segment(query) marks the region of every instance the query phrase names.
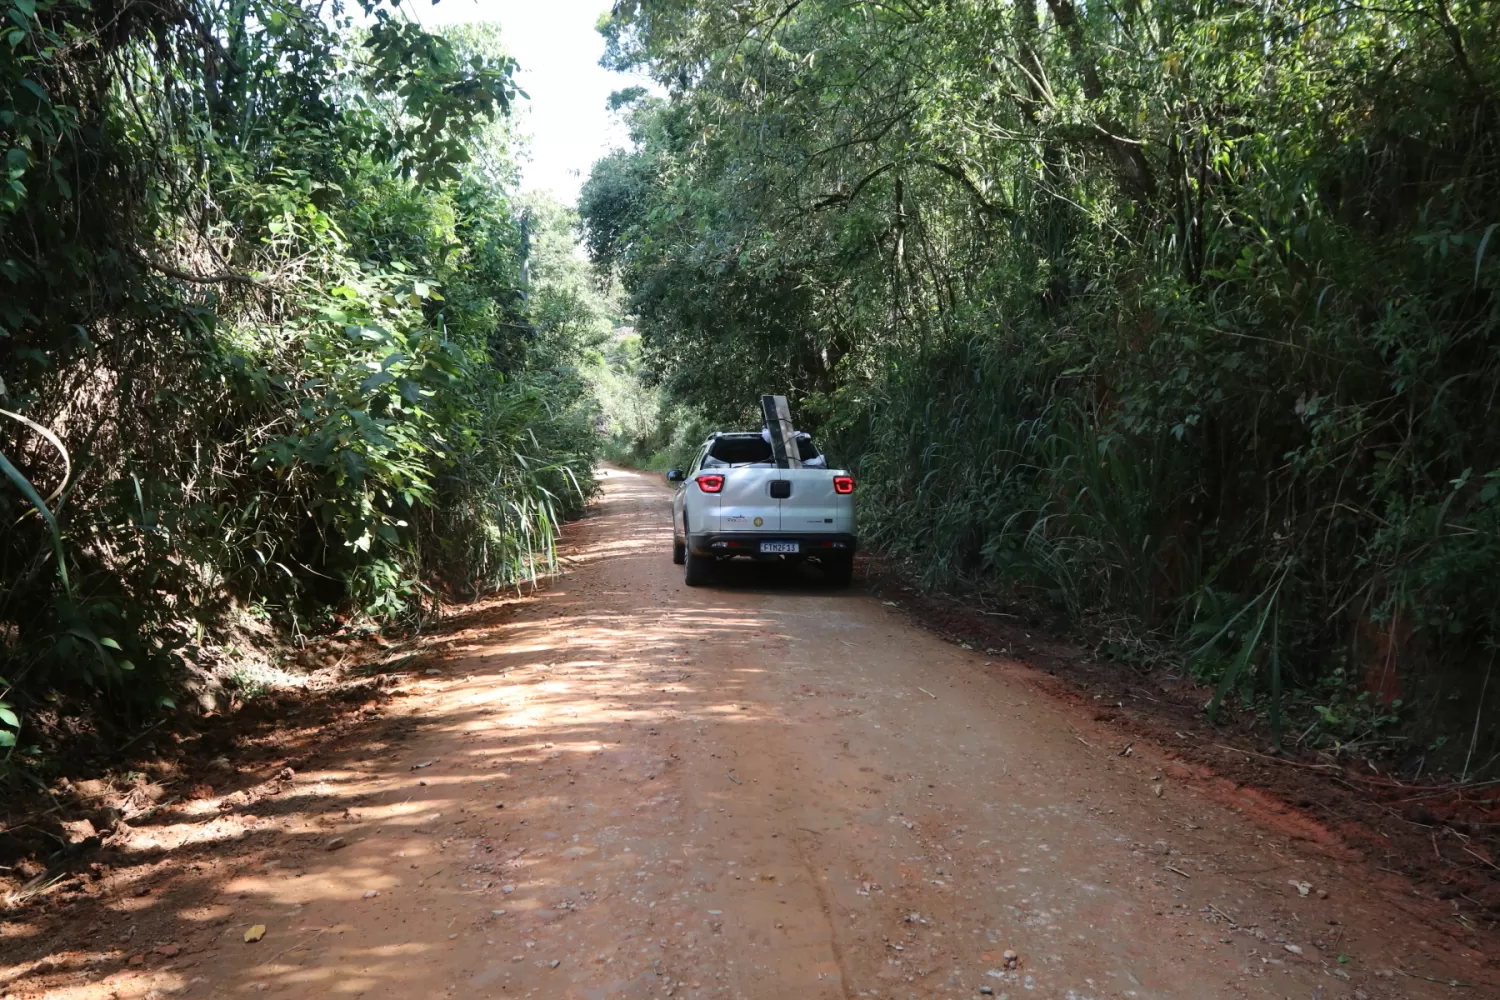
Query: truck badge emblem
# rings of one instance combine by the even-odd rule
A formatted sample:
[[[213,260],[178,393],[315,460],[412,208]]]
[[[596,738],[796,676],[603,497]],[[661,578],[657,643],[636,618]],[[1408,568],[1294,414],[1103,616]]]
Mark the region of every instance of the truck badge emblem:
[[[753,522],[756,527],[761,527],[764,522],[762,517],[757,516]]]

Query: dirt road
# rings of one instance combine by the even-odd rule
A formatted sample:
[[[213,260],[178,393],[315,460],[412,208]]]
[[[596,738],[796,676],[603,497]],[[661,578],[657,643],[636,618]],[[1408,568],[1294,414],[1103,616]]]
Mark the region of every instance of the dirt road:
[[[718,587],[689,591],[670,561],[665,489],[654,479],[612,470],[594,514],[569,530],[570,574],[500,623],[458,636],[455,657],[410,680],[405,736],[353,741],[338,761],[298,776],[281,796],[273,848],[212,873],[200,900],[177,911],[172,950],[151,952],[138,968],[83,970],[53,997],[238,996],[267,992],[298,997],[819,998],[1376,998],[1498,995],[1482,959],[1440,933],[1431,910],[1327,844],[1257,827],[1151,748],[1124,749],[1100,726],[1040,691],[1026,667],[953,646],[909,624],[903,612],[864,592],[832,593],[805,577],[734,572]],[[265,937],[247,945],[245,932],[259,923]],[[1480,985],[1456,989],[1418,976]]]

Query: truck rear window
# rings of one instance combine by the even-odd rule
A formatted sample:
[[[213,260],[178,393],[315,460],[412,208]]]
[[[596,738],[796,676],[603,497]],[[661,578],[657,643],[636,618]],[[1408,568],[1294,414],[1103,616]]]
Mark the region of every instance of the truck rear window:
[[[733,438],[722,437],[717,439],[711,447],[709,453],[711,457],[729,465],[738,465],[773,462],[773,456],[770,444],[758,437]]]
[[[742,465],[761,464],[771,464],[775,461],[770,444],[760,437],[725,437],[717,438],[709,449],[706,464]],[[819,453],[811,438],[798,438],[799,458],[805,462],[818,458]]]

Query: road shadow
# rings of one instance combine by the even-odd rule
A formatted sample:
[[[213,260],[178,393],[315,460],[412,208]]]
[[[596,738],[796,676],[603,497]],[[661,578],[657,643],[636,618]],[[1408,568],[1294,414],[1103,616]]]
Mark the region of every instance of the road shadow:
[[[841,587],[831,582],[819,564],[807,561],[759,561],[746,558],[735,558],[716,562],[709,583],[703,590],[710,593],[714,590],[762,595],[835,597],[856,595],[862,590],[858,577],[854,585]]]

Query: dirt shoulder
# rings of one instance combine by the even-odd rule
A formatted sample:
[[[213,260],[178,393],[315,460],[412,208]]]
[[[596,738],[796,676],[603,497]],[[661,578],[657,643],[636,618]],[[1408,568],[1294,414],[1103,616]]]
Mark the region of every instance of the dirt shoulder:
[[[1001,651],[1036,669],[1035,684],[1104,728],[1117,748],[1149,739],[1173,760],[1174,773],[1269,828],[1351,852],[1371,865],[1372,877],[1402,876],[1388,883],[1418,899],[1440,902],[1452,912],[1444,927],[1446,936],[1476,950],[1500,922],[1500,786],[1492,781],[1466,785],[1431,779],[1426,783],[1400,780],[1363,755],[1309,752],[1275,753],[1262,719],[1226,709],[1217,727],[1209,723],[1203,710],[1214,691],[1167,665],[1136,667],[1095,657],[1085,645],[1028,622],[1036,613],[1023,607],[996,608],[971,596],[921,592],[905,583],[893,568],[874,560],[865,568],[871,591],[898,603],[913,623],[961,646]]]

